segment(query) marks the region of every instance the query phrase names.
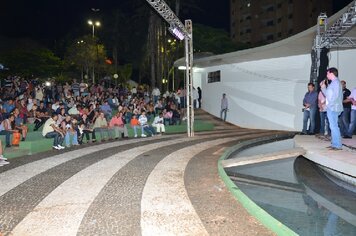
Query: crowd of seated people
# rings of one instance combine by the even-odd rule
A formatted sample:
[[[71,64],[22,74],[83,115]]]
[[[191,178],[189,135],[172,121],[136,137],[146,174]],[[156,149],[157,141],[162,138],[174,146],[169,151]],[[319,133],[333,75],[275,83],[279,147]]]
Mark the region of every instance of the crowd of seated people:
[[[165,133],[165,125],[175,125],[180,123],[182,117],[181,100],[178,93],[167,93],[158,97],[157,87],[151,94],[148,87],[140,86],[131,88],[120,86],[105,87],[104,84],[96,84],[89,87],[83,83],[78,83],[74,79],[72,84],[67,83],[63,85],[53,82],[49,85],[42,84],[35,80],[27,80],[17,77],[9,78],[12,83],[0,88],[0,135],[6,135],[6,148],[11,146],[11,135],[16,132],[22,136],[21,141],[25,141],[28,133],[42,129],[42,137],[53,139],[53,149],[59,150],[67,147],[79,145],[88,142],[96,142],[99,134],[101,141],[128,137],[128,127],[132,126],[136,138],[141,130],[140,137],[152,136]],[[33,130],[28,129],[29,122],[34,124]]]

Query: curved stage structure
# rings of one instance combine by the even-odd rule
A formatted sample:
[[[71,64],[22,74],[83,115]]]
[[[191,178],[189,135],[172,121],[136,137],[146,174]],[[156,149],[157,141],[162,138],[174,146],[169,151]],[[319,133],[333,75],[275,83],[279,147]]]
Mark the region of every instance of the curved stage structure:
[[[311,61],[311,51],[316,33],[316,26],[286,39],[260,47],[225,54],[203,57],[197,56],[194,62],[193,86],[202,88],[202,108],[216,117],[220,117],[220,99],[223,93],[226,93],[229,103],[229,112],[227,116],[227,121],[241,127],[256,129],[296,131],[301,131],[303,122],[302,101],[307,89],[307,85],[310,81]],[[329,54],[329,67],[338,67],[340,79],[345,80],[349,89],[356,87],[354,59],[356,55],[356,48],[347,50],[332,50]],[[348,8],[348,6],[328,19],[330,25],[342,16]],[[175,62],[176,67],[183,66],[185,61],[183,57]],[[356,37],[356,26],[346,34],[351,37]],[[208,79],[218,73],[218,78],[211,80]]]

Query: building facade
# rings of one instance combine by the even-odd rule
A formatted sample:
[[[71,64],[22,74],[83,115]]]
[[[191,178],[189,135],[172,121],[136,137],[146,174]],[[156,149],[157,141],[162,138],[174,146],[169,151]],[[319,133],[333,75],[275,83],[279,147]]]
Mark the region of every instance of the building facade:
[[[317,23],[317,18],[321,12],[325,12],[330,17],[332,13],[332,0],[260,0],[256,1],[248,0],[230,0],[230,19],[231,23],[230,28],[231,38],[235,41],[249,44],[253,46],[275,42],[301,32]]]

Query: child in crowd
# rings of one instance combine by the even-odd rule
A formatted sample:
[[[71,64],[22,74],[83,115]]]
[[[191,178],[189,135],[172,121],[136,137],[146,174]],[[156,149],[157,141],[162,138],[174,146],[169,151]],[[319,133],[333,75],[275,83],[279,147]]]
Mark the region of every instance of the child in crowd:
[[[146,134],[145,136],[144,131],[148,133],[149,136],[154,136],[156,133],[155,129],[151,126],[148,123],[148,118],[146,116],[146,112],[144,111],[142,111],[140,116],[139,118],[139,122],[141,126],[142,130],[141,138],[142,137],[146,137]]]
[[[137,135],[137,129],[139,126],[139,122],[136,115],[134,113],[130,122],[131,127],[134,129],[134,136],[136,139]]]

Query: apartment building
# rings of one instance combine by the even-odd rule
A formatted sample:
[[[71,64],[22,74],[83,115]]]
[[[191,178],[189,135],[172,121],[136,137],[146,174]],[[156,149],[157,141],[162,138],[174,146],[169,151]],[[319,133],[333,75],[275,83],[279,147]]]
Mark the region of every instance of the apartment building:
[[[231,24],[230,28],[231,38],[237,42],[241,42],[253,45],[253,46],[278,41],[300,32],[316,24],[318,15],[322,12],[326,12],[329,17],[332,13],[332,0],[230,0],[230,18]]]

